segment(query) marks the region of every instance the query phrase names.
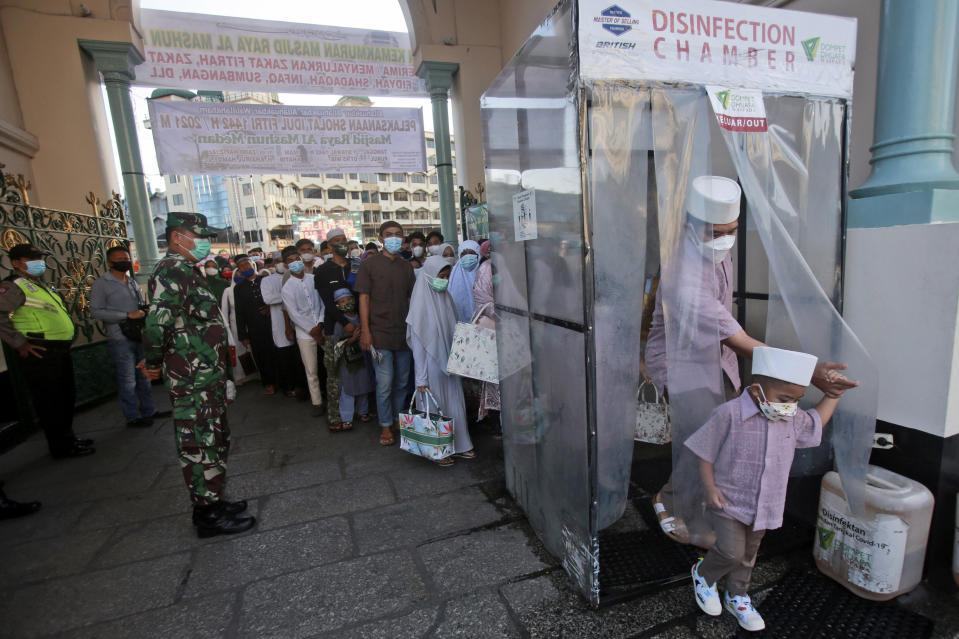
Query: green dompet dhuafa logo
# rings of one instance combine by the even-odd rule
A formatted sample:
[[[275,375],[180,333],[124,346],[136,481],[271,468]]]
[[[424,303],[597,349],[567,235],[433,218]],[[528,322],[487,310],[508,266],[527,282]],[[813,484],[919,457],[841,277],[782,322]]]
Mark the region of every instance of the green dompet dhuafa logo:
[[[829,550],[835,536],[835,531],[820,526],[818,529],[819,542],[822,549]]]
[[[814,61],[818,52],[821,38],[819,37],[815,37],[800,41],[801,42],[806,56],[809,61]]]
[[[730,93],[729,89],[715,93],[717,98],[721,104],[724,110],[728,110],[729,106]]]

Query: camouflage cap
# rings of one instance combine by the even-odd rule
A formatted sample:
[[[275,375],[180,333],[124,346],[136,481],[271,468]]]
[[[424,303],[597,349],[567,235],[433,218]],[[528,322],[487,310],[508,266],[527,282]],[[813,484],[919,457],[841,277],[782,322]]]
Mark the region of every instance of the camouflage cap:
[[[199,236],[209,236],[216,235],[221,229],[214,228],[209,226],[205,215],[193,212],[169,212],[166,224],[166,229],[179,228],[183,228],[192,232]]]

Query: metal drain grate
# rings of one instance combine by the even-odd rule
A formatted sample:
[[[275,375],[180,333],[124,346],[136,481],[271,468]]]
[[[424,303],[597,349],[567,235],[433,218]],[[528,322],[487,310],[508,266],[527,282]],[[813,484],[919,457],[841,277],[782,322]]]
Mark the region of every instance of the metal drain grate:
[[[696,548],[675,543],[657,529],[614,533],[599,533],[600,587],[601,596],[613,594],[636,594],[665,586],[690,578],[689,570],[700,554]]]
[[[779,639],[899,639],[926,639],[931,636],[934,624],[930,619],[901,607],[893,602],[876,602],[860,598],[825,576],[815,572],[795,570],[786,574],[757,608],[764,618],[767,630],[758,634],[740,630],[738,637],[767,637]]]
[[[634,496],[633,503],[649,529],[613,533],[601,532],[599,536],[600,594],[602,607],[690,580],[690,567],[707,551],[674,542],[661,532],[649,498]],[[783,528],[767,533],[760,550],[760,560],[810,546],[812,541],[812,529],[800,522],[786,518]]]

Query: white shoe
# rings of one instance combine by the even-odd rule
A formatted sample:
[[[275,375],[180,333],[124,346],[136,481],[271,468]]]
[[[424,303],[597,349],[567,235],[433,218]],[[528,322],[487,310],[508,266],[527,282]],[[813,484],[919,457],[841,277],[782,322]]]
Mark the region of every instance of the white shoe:
[[[709,585],[704,578],[699,575],[698,568],[702,562],[702,558],[691,568],[691,573],[693,581],[695,599],[698,606],[707,614],[713,616],[718,616],[722,614],[722,608],[716,584]]]
[[[724,601],[726,609],[730,611],[736,618],[740,626],[747,631],[760,631],[765,629],[765,623],[761,616],[752,605],[750,597],[746,595],[730,597],[728,591],[724,593]]]

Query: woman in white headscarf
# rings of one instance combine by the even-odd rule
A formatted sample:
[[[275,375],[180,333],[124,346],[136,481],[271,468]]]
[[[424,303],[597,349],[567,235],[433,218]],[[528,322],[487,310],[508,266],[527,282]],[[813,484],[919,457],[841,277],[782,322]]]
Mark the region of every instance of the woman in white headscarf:
[[[453,268],[450,277],[448,290],[455,307],[457,320],[461,322],[469,322],[474,312],[473,287],[479,264],[480,245],[476,242],[471,240],[466,240],[459,245],[459,259]]]
[[[452,245],[448,243],[442,243],[436,247],[436,255],[442,257],[447,258],[447,262],[450,264],[454,264],[456,260],[456,252]]]
[[[424,264],[412,292],[407,320],[407,342],[413,353],[418,407],[422,410],[426,409],[422,391],[430,390],[440,405],[443,415],[453,419],[454,429],[454,456],[472,460],[475,456],[469,433],[464,396],[460,378],[447,374],[446,369],[456,324],[455,310],[447,289],[451,267],[445,258],[431,255]],[[450,466],[453,462],[452,457],[435,462],[442,466]]]

